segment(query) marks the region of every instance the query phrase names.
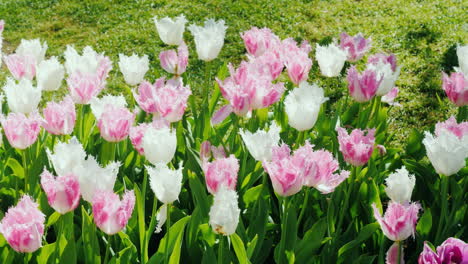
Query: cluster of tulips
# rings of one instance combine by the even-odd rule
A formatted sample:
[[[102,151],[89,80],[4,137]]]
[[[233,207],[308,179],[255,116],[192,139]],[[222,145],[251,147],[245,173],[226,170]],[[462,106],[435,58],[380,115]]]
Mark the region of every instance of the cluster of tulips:
[[[176,18],[153,18],[162,43],[178,47],[159,53],[160,66],[170,77],[160,77],[152,83],[144,78],[150,66],[148,56],[119,54],[118,67],[133,98],[129,103],[123,95],[103,94],[113,65],[110,58],[88,46],[80,53],[72,46],[66,46],[63,66],[57,57],[46,58],[47,44],[38,39],[21,41],[15,52],[1,57],[11,75],[3,85],[8,114],[1,113],[1,127],[6,137],[1,154],[4,182],[15,186],[11,196],[18,203],[6,212],[0,223],[0,232],[13,250],[23,253],[32,253],[43,247],[38,255],[24,254],[25,261],[47,262],[48,257],[63,260],[69,253],[64,245],[81,235],[71,249],[75,257],[83,251],[85,259],[78,262],[95,263],[101,261],[100,243],[90,221],[102,231],[105,250],[104,262],[127,263],[198,262],[241,263],[274,261],[278,263],[349,263],[346,257],[355,256],[359,263],[403,263],[416,260],[420,263],[468,263],[468,245],[460,239],[467,232],[453,233],[467,219],[466,188],[467,184],[468,122],[468,46],[458,46],[457,51],[459,65],[451,75],[443,74],[442,86],[447,96],[459,109],[458,116],[436,124],[434,135],[426,131],[423,140],[412,144],[423,145],[432,167],[424,166],[424,160],[408,160],[401,166],[404,155],[385,147],[389,136],[386,131],[388,108],[402,106],[395,101],[400,67],[394,54],[379,53],[368,57],[364,70],[359,70],[361,61],[371,49],[371,40],[360,34],[352,36],[342,32],[340,40],[315,47],[315,58],[322,77],[340,80],[344,72],[344,83],[348,88],[345,101],[331,104],[326,91],[316,83],[308,82],[312,74],[311,46],[306,40],[299,44],[292,38],[281,39],[268,28],[253,28],[240,34],[247,50],[246,59],[237,66],[225,64],[213,78],[210,66],[222,50],[227,28],[224,21],[206,20],[203,26],[189,25],[198,56],[206,65],[205,81],[201,84],[184,79],[189,61],[189,47],[184,39],[186,18],[182,15]],[[414,188],[418,189],[415,175],[434,169],[441,179],[435,185],[433,173],[422,177],[432,177],[440,210],[436,212],[430,203],[411,200]],[[405,240],[415,235],[420,213],[433,210],[422,217],[430,226],[421,228],[432,241],[419,245],[408,245],[412,250],[424,248],[415,256],[405,257]],[[64,78],[68,92],[60,102],[48,101],[40,111],[41,94],[61,89]],[[10,251],[2,251],[2,263],[14,263],[20,255]],[[146,201],[155,196],[150,217],[146,217]],[[386,249],[382,233],[376,233],[378,225],[393,245]],[[381,197],[391,198],[383,216]],[[54,224],[55,242],[45,233]],[[0,20],[0,48],[4,23]],[[54,246],[48,254],[43,242]],[[38,201],[45,195],[49,207]],[[148,183],[155,195],[146,194]],[[431,228],[434,215],[439,224]],[[365,244],[370,237],[378,243]],[[210,196],[201,188],[203,181]],[[2,200],[2,208],[11,205]],[[73,212],[81,204],[81,213]],[[435,250],[431,243],[441,244]],[[231,253],[232,244],[237,261]],[[116,233],[120,242],[112,238]]]

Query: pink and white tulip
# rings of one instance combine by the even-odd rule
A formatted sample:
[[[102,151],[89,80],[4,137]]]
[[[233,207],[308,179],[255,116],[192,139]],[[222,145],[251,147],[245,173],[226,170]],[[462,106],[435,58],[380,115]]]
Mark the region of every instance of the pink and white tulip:
[[[181,79],[173,80],[175,79],[169,79],[164,86],[157,89],[156,108],[159,115],[161,117],[169,122],[176,122],[181,120],[185,112],[187,105],[188,98],[191,94],[191,90],[189,86],[184,86]]]
[[[393,241],[401,241],[407,239],[411,234],[414,238],[414,235],[418,218],[418,213],[421,207],[418,203],[411,203],[403,205],[392,201],[389,205],[383,217],[374,203],[373,206],[374,216],[379,223],[383,232],[387,238]]]
[[[127,225],[128,221],[131,217],[135,203],[135,195],[133,190],[131,191],[127,191],[123,196],[121,201],[118,195],[111,191],[102,191],[95,194],[92,203],[92,208],[95,224],[105,233],[109,235],[115,234],[122,230]]]
[[[361,75],[357,70],[355,65],[348,69],[346,78],[348,83],[348,88],[352,97],[358,102],[365,102],[371,100],[375,96],[380,85],[382,81],[382,77],[377,74],[374,70],[366,69]]]
[[[119,60],[118,64],[121,72],[122,72],[125,82],[130,85],[134,86],[142,82],[146,73],[149,69],[149,60],[147,55],[141,56],[143,57],[139,57],[135,54],[132,54],[132,56],[126,56],[123,54],[119,54]]]
[[[89,104],[92,98],[96,97],[104,87],[98,75],[94,74],[87,73],[75,72],[70,75],[67,79],[68,88],[72,97],[73,101],[78,104]]]
[[[97,126],[99,130],[101,135],[106,141],[113,142],[118,142],[126,139],[128,135],[133,124],[135,118],[135,114],[131,112],[125,107],[117,107],[110,105],[106,105],[102,114],[98,120]]]
[[[45,216],[38,208],[38,204],[34,202],[30,196],[24,195],[15,207],[9,208],[7,212],[0,223],[0,231],[10,246],[17,252],[26,253],[34,252],[42,246],[42,237],[44,233],[44,228]]]
[[[42,61],[37,68],[37,76],[36,74],[37,85],[39,89],[47,91],[54,91],[59,89],[64,78],[65,70],[64,66],[59,63],[57,57],[51,57],[50,59]]]
[[[341,49],[347,51],[348,55],[348,61],[353,62],[354,62],[362,58],[365,54],[371,47],[371,39],[365,39],[363,35],[360,33],[354,36],[350,36],[345,32],[340,34],[340,45]]]
[[[156,129],[164,128],[168,128],[170,127],[170,123],[163,119],[158,119],[156,120],[155,120],[151,123],[142,123],[137,126],[135,126],[131,128],[130,129],[129,137],[133,146],[137,150],[140,155],[144,155],[143,140],[144,135],[146,134],[146,130],[150,127],[152,127]]]
[[[375,95],[382,96],[389,93],[395,85],[395,83],[400,73],[400,66],[396,66],[396,56],[393,54],[389,55],[381,54],[381,53],[373,56],[368,60],[367,69],[374,71],[381,80],[380,84]]]
[[[6,118],[2,116],[0,120],[4,131],[7,138],[11,146],[18,149],[25,149],[32,145],[36,141],[40,131],[41,125],[40,127],[41,120],[40,116],[36,113],[31,114],[27,117],[21,113],[10,113]]]
[[[424,242],[424,246],[423,250],[420,254],[418,260],[418,264],[441,264],[440,258],[439,257],[431,248],[427,243],[428,242]]]
[[[93,50],[90,46],[86,46],[83,50],[82,55],[79,55],[73,46],[68,45],[64,54],[65,60],[65,67],[69,75],[80,73],[83,75],[96,75],[96,76],[104,87],[105,79],[107,78],[108,74],[112,68],[112,63],[108,57],[103,55],[104,53],[99,54]]]
[[[41,45],[40,39],[36,39],[28,40],[22,39],[19,46],[17,48],[15,52],[17,54],[21,56],[32,56],[37,64],[41,63],[44,60],[46,51],[47,51],[48,46],[46,42],[44,41]]]
[[[437,247],[437,255],[439,256],[441,263],[459,264],[463,264],[468,263],[468,244],[463,241],[459,239],[450,237],[444,241],[441,245]]]
[[[456,105],[461,107],[462,106],[468,105],[468,79],[463,73],[459,72],[454,72],[449,76],[445,73],[443,73],[442,80],[443,82],[442,87],[446,94],[449,99]]]
[[[21,79],[18,84],[14,79],[8,78],[7,82],[3,88],[6,96],[8,105],[11,111],[17,113],[21,113],[28,114],[37,111],[37,109],[41,99],[42,91],[38,88],[33,86],[31,81],[27,79]]]
[[[76,137],[72,137],[67,143],[59,141],[59,142],[55,144],[53,151],[55,152],[53,154],[50,149],[45,149],[50,163],[52,163],[53,167],[55,171],[58,175],[66,175],[73,174],[77,175],[80,170],[85,162],[86,154],[83,147]]]
[[[3,57],[5,63],[13,77],[17,80],[21,80],[21,79],[25,78],[29,80],[32,80],[36,74],[36,61],[34,57],[30,55],[11,54]]]
[[[361,166],[367,163],[371,156],[374,148],[375,140],[375,129],[364,130],[355,129],[349,134],[344,128],[338,127],[337,130],[338,134],[339,148],[346,162],[354,166]],[[368,133],[365,135],[366,131]]]
[[[56,135],[68,135],[72,133],[75,125],[76,117],[75,105],[71,97],[72,96],[67,95],[62,101],[58,103],[54,102],[48,102],[46,106],[43,110],[44,117],[42,121],[42,126],[50,133]]]
[[[281,44],[279,37],[274,34],[269,28],[262,28],[260,29],[256,27],[253,27],[249,30],[241,33],[241,38],[243,39],[247,52],[253,56],[258,57],[262,55],[266,52],[270,50],[278,48]]]
[[[238,159],[232,154],[228,157],[218,157],[213,161],[209,163],[207,159],[202,161],[202,167],[205,177],[207,188],[210,193],[215,195],[222,186],[230,190],[235,190],[236,186],[239,168],[239,164]]]
[[[45,168],[43,172],[40,176],[41,178],[41,185],[43,189],[47,196],[48,201],[50,206],[60,214],[66,214],[66,213],[74,210],[78,206],[80,198],[80,191],[79,182],[77,178],[74,174],[62,175],[56,177],[48,171]]]
[[[160,60],[161,67],[169,73],[179,76],[185,72],[188,64],[188,57],[189,55],[187,45],[183,41],[179,46],[177,52],[174,50],[169,50],[161,52],[159,56]]]
[[[402,248],[401,253],[400,260],[398,260],[399,243],[393,243],[393,244],[388,250],[386,256],[386,260],[385,264],[404,264],[404,253]]]
[[[305,40],[299,47],[297,44],[291,37],[282,41],[283,57],[283,61],[288,73],[290,80],[296,85],[308,79],[308,75],[310,70],[312,66],[312,60],[307,56],[311,50],[311,46]]]
[[[468,122],[463,122],[457,123],[457,122],[454,116],[451,116],[449,119],[443,122],[438,122],[435,126],[435,136],[439,136],[443,133],[442,130],[446,130],[449,131],[456,136],[462,141],[463,137],[468,137]]]

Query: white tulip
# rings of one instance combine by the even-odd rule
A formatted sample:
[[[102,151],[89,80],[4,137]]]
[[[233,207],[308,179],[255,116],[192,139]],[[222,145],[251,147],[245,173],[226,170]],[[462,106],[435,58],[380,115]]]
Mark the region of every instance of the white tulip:
[[[175,154],[177,145],[176,131],[166,127],[158,129],[151,127],[149,127],[144,135],[142,144],[145,154],[146,159],[155,165],[158,163],[167,163],[171,161]]]
[[[65,67],[68,74],[71,74],[76,72],[87,73],[95,73],[99,67],[99,63],[103,56],[103,54],[99,54],[93,50],[90,46],[86,46],[83,50],[83,54],[80,56],[73,46],[67,45],[66,51],[64,52],[65,62]]]
[[[214,19],[209,19],[204,22],[204,27],[194,25],[190,25],[189,29],[194,37],[197,53],[200,60],[206,61],[210,61],[214,59],[218,56],[221,49],[224,43],[224,40],[227,27],[223,19],[216,22]]]
[[[347,58],[347,52],[342,50],[336,43],[332,43],[327,46],[321,46],[318,44],[316,44],[316,59],[319,65],[322,75],[329,77],[335,77],[339,75],[342,69]]]
[[[461,46],[459,45],[458,44],[456,52],[457,54],[459,67],[455,67],[456,72],[460,72],[464,73],[465,76],[468,76],[468,45]]]
[[[162,231],[162,227],[166,221],[167,219],[167,204],[163,204],[158,211],[156,215],[156,217],[157,225],[155,229],[155,233],[159,233]]]
[[[16,50],[16,54],[24,56],[29,55],[29,56],[33,56],[37,64],[41,63],[44,60],[46,51],[47,51],[48,46],[46,42],[45,41],[41,44],[39,39],[28,40],[22,39],[20,44],[17,48]]]
[[[6,96],[8,105],[11,111],[17,113],[22,113],[27,114],[37,110],[37,108],[41,99],[41,90],[33,86],[32,81],[28,79],[24,78],[20,80],[18,85],[14,79],[8,78],[6,83],[3,88]]]
[[[311,85],[306,82],[301,82],[298,87],[293,89],[286,97],[284,102],[285,106],[285,110],[288,117],[288,124],[292,127],[300,131],[311,129],[317,120],[321,104],[328,100],[328,98],[324,96],[324,90],[315,84]]]
[[[388,176],[386,180],[386,186],[385,190],[389,198],[393,201],[402,204],[406,202],[410,202],[412,193],[415,185],[415,179],[414,175],[410,175],[406,168],[404,166],[400,169],[398,169],[393,173]]]
[[[238,196],[236,191],[221,187],[218,191],[214,198],[213,204],[210,209],[209,216],[209,223],[214,231],[216,233],[228,236],[235,233],[237,226],[239,222],[240,212],[238,205]]]
[[[168,17],[163,18],[158,20],[156,16],[153,19],[159,35],[161,39],[165,44],[170,45],[180,45],[183,40],[183,34],[185,30],[185,25],[187,21],[184,15],[180,15],[174,20]]]
[[[39,65],[37,69],[36,75],[38,88],[42,90],[50,91],[54,91],[59,89],[63,80],[65,72],[64,66],[60,64],[56,57],[51,57],[50,59],[42,61]]]
[[[395,83],[399,76],[401,67],[399,65],[394,72],[392,69],[392,67],[390,63],[381,61],[380,59],[377,63],[374,63],[368,64],[367,69],[369,69],[375,72],[377,76],[377,79],[383,78],[380,84],[376,93],[377,96],[382,96],[388,94],[391,90],[391,89],[395,87]]]
[[[264,130],[257,130],[254,134],[249,131],[240,130],[240,134],[248,150],[255,160],[260,161],[267,161],[271,160],[272,154],[272,147],[277,146],[280,140],[280,132],[281,128],[275,123],[277,122],[272,122],[268,132]]]
[[[84,162],[85,162],[86,154],[81,144],[76,137],[72,137],[68,143],[62,142],[59,141],[55,146],[53,155],[49,149],[45,149],[49,159],[52,164],[54,168],[57,175],[67,175],[71,173],[76,173],[81,170]]]
[[[99,120],[101,116],[105,109],[106,105],[111,105],[120,108],[126,107],[127,103],[125,99],[122,95],[115,96],[111,95],[106,95],[101,98],[94,97],[90,100],[90,104],[91,110],[97,121],[98,120]]]
[[[149,60],[147,54],[139,58],[137,54],[132,54],[132,56],[126,56],[123,54],[119,54],[119,60],[118,64],[121,71],[124,77],[125,82],[133,87],[143,81],[144,76],[149,69]]]
[[[455,135],[446,129],[442,129],[439,136],[435,137],[430,133],[426,131],[423,143],[425,146],[427,155],[437,173],[447,176],[453,175],[465,166],[465,160],[468,156],[468,138],[467,136],[460,139]]]
[[[93,156],[88,156],[87,160],[82,165],[77,173],[78,178],[80,186],[81,195],[85,201],[92,202],[94,195],[97,191],[113,191],[114,185],[116,180],[120,165],[122,165],[118,162],[113,162],[109,163],[106,167],[101,167]]]
[[[167,204],[172,203],[177,200],[181,190],[182,184],[182,172],[183,168],[181,163],[178,170],[171,170],[166,164],[162,163],[158,163],[154,167],[146,166],[150,179],[150,185],[155,195],[162,203]]]

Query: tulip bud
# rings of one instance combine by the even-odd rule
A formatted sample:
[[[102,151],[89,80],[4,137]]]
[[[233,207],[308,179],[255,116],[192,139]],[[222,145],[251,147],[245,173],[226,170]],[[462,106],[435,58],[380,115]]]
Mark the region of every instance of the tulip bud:
[[[97,192],[92,201],[92,208],[95,224],[105,233],[109,235],[115,234],[122,230],[127,225],[128,221],[131,217],[135,203],[135,196],[134,191],[126,191],[121,200],[120,200],[119,196],[112,191],[106,190],[108,191],[103,191]]]
[[[299,86],[291,91],[286,97],[284,101],[285,107],[285,111],[288,117],[288,124],[299,131],[304,131],[312,128],[317,120],[321,104],[328,100],[328,98],[324,96],[324,90],[315,84],[311,85],[306,82],[302,82]]]
[[[212,19],[207,19],[204,24],[204,27],[194,25],[190,25],[189,29],[193,36],[195,41],[197,53],[200,60],[206,61],[210,61],[218,57],[220,51],[224,43],[224,40],[227,27],[225,24],[224,20],[216,21]]]
[[[440,264],[442,263],[439,257],[431,248],[427,243],[428,242],[424,242],[424,246],[423,250],[419,256],[418,260],[418,264]]]
[[[365,39],[363,35],[360,33],[354,36],[350,36],[345,32],[340,34],[340,46],[342,50],[347,51],[348,55],[348,59],[350,62],[354,62],[362,58],[365,54],[371,47],[371,39]]]
[[[344,128],[338,127],[337,130],[338,134],[339,148],[346,162],[354,166],[361,166],[367,163],[371,156],[374,148],[375,140],[375,129],[365,130],[355,129],[349,134]],[[364,135],[366,131],[368,135]]]
[[[176,131],[169,128],[164,128],[156,129],[151,127],[146,130],[146,133],[143,138],[143,144],[142,144],[145,154],[146,159],[154,165],[158,163],[167,163],[171,161],[175,154],[177,146],[177,142]]]
[[[44,60],[46,51],[48,47],[47,43],[45,41],[41,44],[39,39],[28,40],[22,39],[20,44],[17,48],[15,52],[17,54],[23,56],[32,56],[37,64],[41,63]]]
[[[18,149],[25,149],[32,145],[36,141],[40,131],[40,117],[37,113],[33,113],[28,117],[21,113],[10,113],[6,118],[2,116],[0,119],[3,129],[8,140],[11,146]]]
[[[374,203],[372,205],[374,212],[374,216],[379,223],[383,232],[387,238],[393,241],[401,241],[406,239],[412,234],[414,238],[414,234],[418,217],[418,213],[421,207],[418,203],[411,203],[404,205],[391,201],[383,217]]]
[[[348,83],[348,88],[352,97],[358,102],[365,102],[371,100],[375,96],[378,89],[382,81],[382,77],[377,75],[375,71],[368,69],[366,69],[361,75],[357,70],[355,66],[351,66],[348,70],[346,78]]]
[[[462,106],[468,105],[468,79],[463,73],[459,72],[451,73],[450,78],[447,74],[443,73],[442,81],[443,81],[442,87],[446,94],[449,99],[456,105],[461,107]]]
[[[38,204],[34,202],[30,196],[24,195],[15,207],[9,208],[3,219],[0,223],[0,231],[10,246],[17,252],[26,253],[34,252],[42,246],[42,237],[44,233],[44,228],[45,216],[38,208]]]
[[[216,194],[220,188],[224,187],[231,190],[235,190],[236,186],[239,168],[239,162],[232,153],[229,157],[225,158],[219,157],[212,162],[208,162],[205,160],[202,165],[203,171],[205,175],[205,178],[208,191],[212,194]]]
[[[189,55],[187,45],[183,41],[178,48],[177,52],[174,50],[169,50],[161,52],[159,56],[160,60],[161,67],[169,73],[174,74],[178,76],[185,72],[188,62],[188,57]]]
[[[316,44],[316,59],[319,65],[322,75],[329,77],[335,77],[339,75],[342,69],[347,58],[347,53],[340,48],[339,46],[334,43],[332,43],[327,46],[321,46],[318,44]]]
[[[87,160],[82,163],[82,166],[79,167],[76,174],[78,178],[80,184],[80,188],[82,196],[85,201],[92,202],[95,194],[105,191],[113,192],[114,186],[121,163],[117,162],[113,162],[109,163],[105,168],[101,167],[97,162],[94,157],[88,156]]]
[[[386,180],[386,186],[385,190],[388,196],[392,201],[403,204],[407,202],[411,201],[411,197],[415,184],[415,179],[414,175],[410,175],[406,168],[404,166],[400,169],[396,170],[396,172],[389,175]]]
[[[7,99],[8,105],[11,111],[17,113],[29,114],[37,110],[37,108],[41,99],[41,90],[33,86],[32,82],[27,79],[21,79],[17,85],[16,81],[8,77],[6,85],[3,88],[5,92]]]
[[[464,73],[465,76],[468,76],[468,45],[466,45],[462,46],[458,45],[456,51],[456,55],[457,53],[459,67],[455,67],[456,72],[460,72]]]
[[[70,135],[73,131],[76,119],[75,105],[72,100],[70,95],[67,95],[61,103],[52,102],[48,102],[46,106],[43,111],[44,118],[42,122],[42,126],[50,133],[56,135]]]
[[[80,193],[79,184],[78,180],[74,174],[62,175],[56,177],[49,172],[45,168],[44,171],[41,175],[41,185],[43,189],[47,196],[48,201],[50,206],[59,213],[62,214],[72,211],[78,206],[80,198]]]
[[[182,172],[183,168],[181,163],[178,170],[172,170],[165,164],[161,163],[157,163],[154,167],[149,166],[145,166],[148,172],[150,179],[150,185],[158,200],[165,204],[170,204],[177,200],[181,190],[183,177]]]
[[[174,19],[174,20],[168,17],[163,18],[158,20],[156,16],[153,18],[156,28],[161,39],[165,44],[170,45],[180,45],[183,41],[183,34],[185,30],[185,25],[187,21],[184,15],[180,15]]]
[[[147,55],[141,56],[143,57],[139,57],[135,54],[132,54],[132,56],[126,56],[123,54],[119,54],[119,61],[118,65],[124,77],[125,82],[131,86],[134,86],[142,82],[146,73],[149,69],[149,60]]]
[[[32,80],[36,74],[36,62],[34,56],[28,55],[10,54],[12,55],[5,56],[4,59],[5,63],[13,77],[17,80],[21,80],[21,79],[25,78],[29,80]]]
[[[37,84],[39,89],[49,91],[54,91],[59,89],[64,78],[65,71],[64,66],[60,64],[56,57],[52,57],[48,60],[45,60],[40,63],[37,69]]]
[[[272,154],[272,149],[274,146],[278,146],[280,139],[280,132],[281,128],[275,123],[277,122],[272,122],[268,132],[264,130],[257,130],[254,134],[249,131],[244,131],[242,128],[239,132],[249,152],[255,160],[260,161],[267,161],[271,160]]]
[[[76,137],[72,137],[67,143],[59,141],[54,147],[54,153],[51,152],[50,149],[45,149],[49,160],[52,164],[55,171],[58,175],[63,175],[76,174],[81,168],[85,162],[86,154],[81,144]]]
[[[232,190],[224,188],[220,188],[218,192],[214,197],[214,202],[210,209],[209,216],[210,218],[209,223],[215,233],[223,235],[228,236],[235,233],[237,226],[239,222],[240,212],[238,205],[238,196],[235,190]]]

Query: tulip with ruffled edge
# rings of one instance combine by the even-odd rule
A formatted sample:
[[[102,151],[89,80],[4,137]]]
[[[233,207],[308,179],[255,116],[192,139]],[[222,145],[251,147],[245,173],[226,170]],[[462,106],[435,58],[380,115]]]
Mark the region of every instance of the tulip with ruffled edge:
[[[332,43],[327,46],[321,46],[318,44],[316,44],[316,59],[319,65],[322,75],[329,77],[334,77],[339,76],[342,69],[347,58],[347,53],[340,48],[336,43]]]
[[[463,73],[459,72],[454,72],[449,76],[445,73],[443,73],[442,80],[443,82],[442,87],[446,94],[449,99],[456,105],[460,107],[468,105],[468,82],[467,78]]]
[[[366,130],[354,129],[350,134],[343,128],[339,127],[337,128],[338,136],[339,148],[346,162],[354,166],[362,166],[368,162],[372,154],[374,148],[375,140],[375,129],[370,129]],[[366,131],[368,133],[365,135]]]
[[[220,20],[216,21],[213,19],[209,19],[204,22],[204,26],[190,25],[188,29],[192,34],[194,38],[196,46],[196,49],[199,59],[207,62],[217,58],[224,44],[224,40],[226,32],[227,26],[225,26],[224,20]]]
[[[257,130],[254,134],[249,131],[245,131],[241,129],[239,133],[241,136],[243,141],[252,157],[258,161],[267,161],[271,160],[272,154],[272,149],[274,146],[278,146],[280,139],[280,132],[281,128],[275,123],[277,122],[272,122],[268,131],[262,130]]]
[[[13,77],[17,80],[25,79],[32,80],[36,74],[36,62],[33,56],[13,54],[4,56],[3,61],[4,59],[5,63]]]
[[[132,214],[135,203],[135,196],[134,191],[126,191],[121,200],[120,200],[119,196],[112,191],[106,190],[108,191],[100,191],[95,194],[92,200],[92,209],[95,223],[105,234],[112,235],[118,233],[125,227]]]
[[[344,32],[340,34],[340,46],[342,50],[347,51],[348,55],[348,61],[353,62],[354,62],[362,58],[365,54],[371,47],[371,38],[367,39],[365,39],[363,35],[359,33],[354,36],[351,36]]]
[[[290,80],[296,85],[308,79],[309,72],[312,66],[312,60],[307,56],[311,50],[311,45],[305,40],[299,47],[297,44],[291,37],[282,41],[282,59],[287,70]]]
[[[281,45],[281,41],[278,36],[277,36],[268,28],[262,28],[260,29],[256,27],[252,27],[251,29],[240,34],[245,46],[248,53],[256,57],[258,57],[264,54],[268,51],[273,49],[277,49]]]
[[[50,133],[54,135],[68,135],[72,133],[75,125],[76,117],[75,105],[71,97],[72,96],[67,95],[62,101],[58,103],[54,102],[48,102],[46,106],[43,110],[44,117],[42,121],[42,126]]]
[[[155,16],[153,19],[160,38],[165,44],[170,45],[180,45],[183,41],[183,34],[185,30],[185,25],[187,21],[184,15],[180,15],[174,19],[166,17],[159,19]]]
[[[161,52],[159,55],[161,67],[169,73],[179,76],[185,72],[188,64],[188,57],[189,55],[187,45],[183,41],[178,48],[177,52],[174,50],[169,50]]]
[[[366,69],[361,75],[357,70],[355,65],[348,69],[346,78],[348,83],[348,87],[350,94],[354,100],[360,103],[369,101],[375,96],[380,85],[382,81],[382,76],[379,76],[374,70]]]
[[[65,69],[63,65],[59,63],[57,57],[51,57],[50,59],[42,61],[38,66],[36,75],[37,83],[38,88],[45,91],[55,91],[59,89],[61,85],[64,78],[65,73]]]
[[[121,71],[124,77],[125,82],[130,86],[134,86],[142,82],[146,73],[149,69],[149,60],[147,55],[143,55],[143,56],[139,58],[137,54],[133,53],[132,56],[126,56],[123,54],[119,54],[119,60],[118,64]]]
[[[236,186],[239,168],[239,164],[238,159],[232,154],[228,157],[219,157],[214,160],[215,161],[209,162],[206,160],[202,160],[202,168],[205,175],[205,178],[208,191],[212,194],[216,194],[223,185],[226,189],[235,190]]]
[[[146,159],[154,165],[158,163],[168,163],[171,161],[175,154],[177,146],[177,139],[175,130],[168,127],[163,127],[159,128],[149,127],[146,131],[146,133],[143,138],[142,148],[143,147]]]
[[[392,201],[403,204],[411,201],[411,197],[416,181],[414,175],[409,174],[408,170],[403,166],[401,169],[397,169],[394,173],[390,174],[386,179],[386,186],[385,190],[388,196]]]
[[[43,189],[47,196],[48,201],[50,206],[59,213],[62,214],[72,211],[78,206],[80,198],[80,192],[79,183],[77,177],[73,174],[55,176],[45,169],[41,175],[41,185]]]
[[[4,89],[7,101],[10,111],[17,113],[28,114],[38,110],[37,109],[40,102],[42,91],[38,88],[33,86],[33,84],[30,80],[26,79],[21,79],[17,84],[15,80],[7,77],[7,81],[3,89]]]

